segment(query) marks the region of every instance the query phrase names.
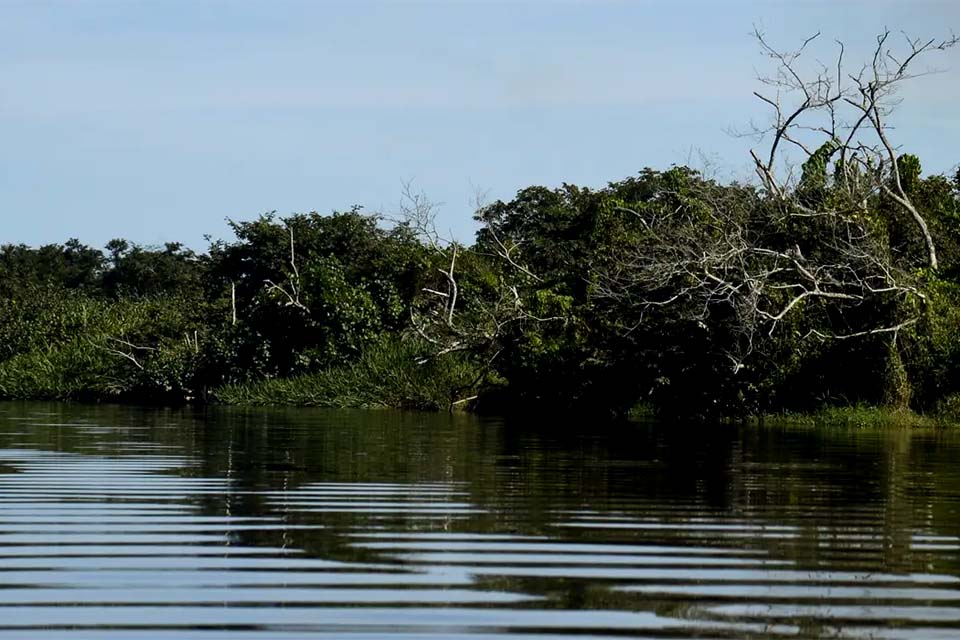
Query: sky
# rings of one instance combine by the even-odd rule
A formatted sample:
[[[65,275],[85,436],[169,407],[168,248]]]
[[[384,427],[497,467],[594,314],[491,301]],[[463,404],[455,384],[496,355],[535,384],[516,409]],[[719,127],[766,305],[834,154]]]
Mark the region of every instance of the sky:
[[[369,212],[397,213],[405,182],[438,205],[438,225],[445,235],[470,240],[474,198],[509,200],[523,186],[571,183],[598,188],[649,167],[663,169],[675,164],[706,165],[723,177],[748,177],[752,140],[730,134],[766,117],[753,92],[760,88],[756,76],[772,69],[749,34],[758,25],[775,45],[791,48],[818,31],[815,54],[826,60],[835,54],[834,39],[844,40],[851,60],[865,52],[884,28],[916,36],[943,37],[960,30],[960,0],[899,0],[361,0],[339,1],[249,0],[0,0],[0,243],[45,244],[75,238],[97,247],[118,236],[149,246],[177,240],[199,250],[207,247],[203,236],[230,239],[226,219],[249,220],[262,213],[329,212],[359,205]],[[901,95],[903,101],[893,121],[895,142],[921,158],[926,172],[952,171],[960,160],[960,49],[936,58],[938,74],[916,79]]]

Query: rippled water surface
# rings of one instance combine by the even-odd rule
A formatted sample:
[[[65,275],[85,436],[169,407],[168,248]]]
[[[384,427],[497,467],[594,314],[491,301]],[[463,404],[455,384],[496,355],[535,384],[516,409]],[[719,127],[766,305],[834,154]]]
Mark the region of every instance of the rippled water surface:
[[[372,412],[181,410],[0,404],[0,639],[126,639],[487,638],[819,638],[960,638],[960,437],[951,433],[718,427],[565,425],[530,419],[513,423],[458,417]]]

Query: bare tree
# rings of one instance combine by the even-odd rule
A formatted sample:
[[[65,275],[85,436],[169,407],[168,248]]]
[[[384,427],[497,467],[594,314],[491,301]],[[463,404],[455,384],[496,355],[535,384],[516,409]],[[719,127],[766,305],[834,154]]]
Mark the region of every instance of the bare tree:
[[[703,327],[716,326],[718,316],[735,339],[726,346],[726,353],[736,373],[766,338],[772,337],[784,321],[804,307],[812,317],[815,302],[836,309],[901,302],[908,298],[925,298],[910,272],[897,266],[890,252],[868,222],[851,216],[825,215],[805,220],[807,236],[815,234],[816,242],[805,249],[784,231],[790,227],[791,212],[766,201],[748,188],[695,182],[695,198],[687,204],[659,203],[639,209],[621,208],[622,212],[639,222],[638,240],[610,261],[601,274],[594,295],[633,311],[637,326],[661,309]],[[809,328],[810,336],[845,339],[869,334],[894,333],[917,321],[915,317],[887,322],[883,317],[866,327]],[[705,219],[701,212],[704,206],[710,211]]]
[[[436,249],[451,241],[443,238],[437,230],[436,219],[440,204],[432,201],[423,190],[417,189],[412,179],[402,182],[399,216],[382,216],[386,219],[398,224],[404,224],[410,227],[420,240],[429,246]]]
[[[763,52],[775,62],[774,74],[760,78],[765,89],[754,94],[773,112],[770,124],[750,132],[770,144],[764,152],[750,151],[760,183],[758,189],[740,185],[722,186],[694,175],[687,194],[663,192],[641,207],[618,209],[635,225],[637,240],[607,262],[594,295],[634,311],[638,327],[650,314],[668,309],[705,329],[722,318],[723,328],[735,337],[725,348],[734,373],[741,370],[747,358],[787,320],[796,320],[796,314],[818,315],[819,322],[807,323],[806,337],[844,339],[879,334],[893,336],[917,322],[924,298],[914,266],[891,251],[878,205],[886,197],[908,215],[922,240],[926,267],[938,268],[937,251],[926,220],[911,199],[901,179],[899,151],[891,140],[887,119],[897,103],[896,90],[905,82],[926,72],[913,70],[921,56],[955,46],[958,38],[924,41],[906,38],[900,52],[894,50],[889,31],[879,35],[870,61],[851,73],[846,70],[842,43],[833,65],[817,64],[809,77],[800,63],[818,34],[805,40],[797,51],[783,52],[772,47],[761,32],[754,33]],[[800,153],[802,172],[797,172],[791,162]],[[858,317],[858,324],[848,325],[848,317]],[[815,197],[818,189],[829,197]],[[871,315],[869,309],[888,311]]]
[[[758,29],[754,35],[761,49],[776,65],[774,74],[759,78],[766,89],[753,94],[771,108],[772,117],[768,127],[754,129],[753,133],[770,141],[767,153],[751,152],[757,173],[764,187],[772,194],[783,199],[799,213],[844,215],[851,211],[810,211],[793,196],[796,184],[791,184],[792,172],[778,170],[785,157],[781,152],[784,144],[790,145],[808,159],[815,158],[818,153],[835,158],[842,177],[834,186],[845,191],[849,201],[866,209],[870,196],[885,193],[911,216],[924,242],[928,265],[932,270],[938,267],[937,251],[927,223],[904,188],[899,165],[899,151],[891,140],[888,118],[898,104],[897,92],[905,82],[933,71],[915,69],[922,58],[931,53],[950,49],[958,44],[957,36],[941,39],[916,39],[904,35],[899,48],[892,40],[890,30],[878,35],[870,60],[851,72],[844,59],[845,47],[839,40],[835,61],[832,65],[817,64],[813,74],[805,75],[801,64],[809,46],[819,38],[819,33],[808,38],[794,52],[775,49]]]

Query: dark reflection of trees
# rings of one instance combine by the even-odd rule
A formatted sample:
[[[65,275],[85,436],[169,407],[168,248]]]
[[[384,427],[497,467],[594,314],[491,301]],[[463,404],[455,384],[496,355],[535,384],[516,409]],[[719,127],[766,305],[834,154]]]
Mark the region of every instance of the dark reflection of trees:
[[[640,519],[701,518],[794,526],[796,538],[743,541],[808,569],[836,566],[843,550],[860,550],[844,558],[845,569],[960,573],[956,551],[916,550],[912,536],[915,531],[953,535],[960,529],[960,471],[955,464],[960,434],[949,432],[874,431],[847,429],[789,429],[724,426],[601,424],[490,420],[454,415],[268,409],[244,410],[220,407],[146,410],[133,407],[19,404],[0,404],[0,448],[13,446],[103,455],[127,455],[140,443],[174,447],[160,452],[184,456],[197,463],[181,472],[201,477],[230,478],[230,493],[196,497],[197,507],[207,514],[246,517],[274,515],[296,524],[323,524],[322,529],[238,533],[234,544],[295,546],[327,558],[376,560],[376,555],[351,546],[343,533],[374,521],[360,512],[312,513],[291,509],[282,514],[268,504],[262,490],[293,491],[315,482],[461,483],[469,502],[485,510],[464,520],[426,521],[400,515],[375,521],[391,528],[430,528],[549,536],[555,539],[590,541],[598,532],[555,526],[573,511]],[[592,598],[593,591],[565,590],[569,597]],[[622,531],[612,537],[627,542],[636,532]],[[866,545],[854,537],[859,534],[877,536]],[[92,430],[83,426],[105,425],[110,429]]]

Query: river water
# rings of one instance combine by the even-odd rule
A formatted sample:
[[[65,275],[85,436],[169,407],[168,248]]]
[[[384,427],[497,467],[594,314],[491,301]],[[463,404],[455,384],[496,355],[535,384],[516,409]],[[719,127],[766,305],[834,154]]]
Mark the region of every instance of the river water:
[[[173,410],[0,403],[0,639],[274,639],[553,638],[960,638],[960,433],[938,432],[623,425],[526,419],[508,423],[462,416],[306,410]]]

